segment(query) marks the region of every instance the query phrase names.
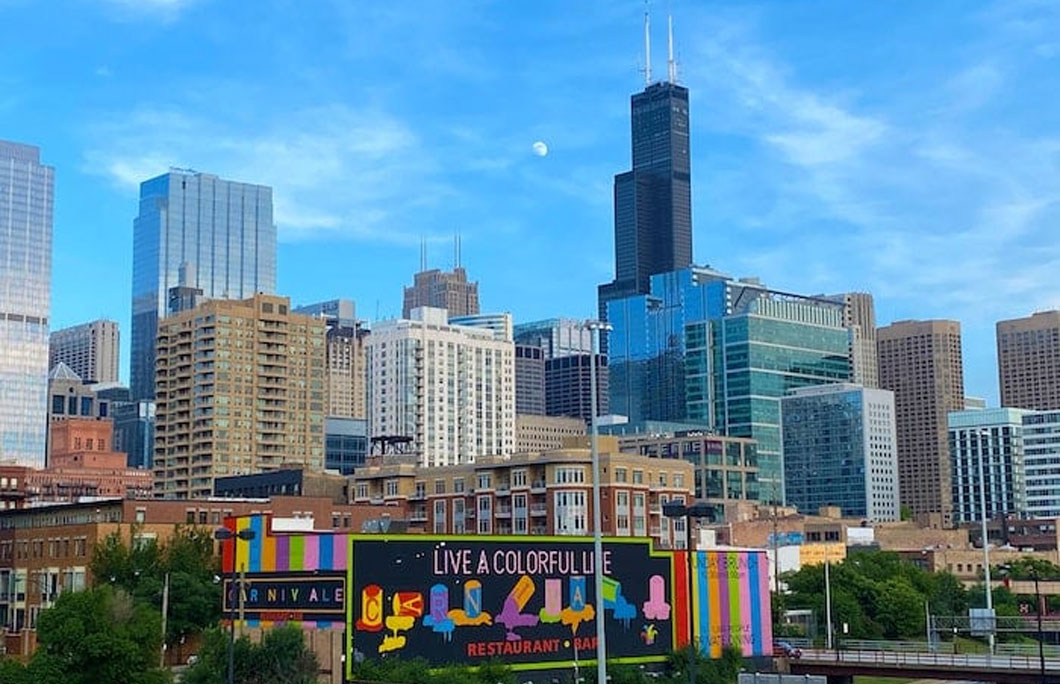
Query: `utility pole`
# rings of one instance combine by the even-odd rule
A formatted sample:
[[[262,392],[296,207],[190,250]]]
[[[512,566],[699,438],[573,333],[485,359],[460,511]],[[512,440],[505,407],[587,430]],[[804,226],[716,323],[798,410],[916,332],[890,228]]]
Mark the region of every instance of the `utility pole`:
[[[170,575],[167,571],[164,578],[164,582],[162,600],[162,640],[160,660],[160,667],[164,668],[167,648],[167,643],[166,639],[167,631],[168,609],[169,599]]]
[[[827,643],[827,649],[830,650],[833,648],[833,637],[832,614],[830,583],[830,561],[826,560],[824,573],[825,583],[826,613]]]

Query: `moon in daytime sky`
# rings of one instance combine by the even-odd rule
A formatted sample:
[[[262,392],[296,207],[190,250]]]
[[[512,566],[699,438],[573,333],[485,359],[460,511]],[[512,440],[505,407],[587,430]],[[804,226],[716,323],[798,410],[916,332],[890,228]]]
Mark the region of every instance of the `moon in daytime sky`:
[[[548,153],[548,147],[545,142],[541,141],[537,141],[533,143],[532,148],[534,154],[540,157],[545,157]]]

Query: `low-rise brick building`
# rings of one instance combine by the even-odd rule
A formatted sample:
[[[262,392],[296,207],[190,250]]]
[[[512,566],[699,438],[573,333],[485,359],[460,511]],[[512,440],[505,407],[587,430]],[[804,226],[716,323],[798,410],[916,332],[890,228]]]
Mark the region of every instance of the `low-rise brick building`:
[[[508,457],[478,458],[475,464],[421,468],[410,462],[391,461],[359,468],[352,478],[354,502],[407,506],[409,524],[434,534],[544,535],[587,535],[593,531],[591,451],[583,446],[538,453],[515,454]],[[664,518],[661,505],[669,501],[691,501],[693,464],[679,459],[654,458],[620,452],[616,438],[600,437],[602,531],[609,536],[651,536],[664,548],[685,546],[685,520]]]
[[[96,544],[116,531],[127,541],[134,539],[165,542],[178,526],[189,525],[213,529],[220,526],[225,517],[268,513],[277,518],[301,518],[311,529],[360,531],[367,522],[387,517],[400,518],[400,510],[392,507],[336,503],[329,497],[275,496],[270,499],[211,499],[197,500],[111,499],[51,505],[0,511],[0,625],[4,633],[4,646],[8,655],[24,656],[35,649],[35,628],[40,611],[53,603],[63,591],[78,590],[92,584],[89,568]]]

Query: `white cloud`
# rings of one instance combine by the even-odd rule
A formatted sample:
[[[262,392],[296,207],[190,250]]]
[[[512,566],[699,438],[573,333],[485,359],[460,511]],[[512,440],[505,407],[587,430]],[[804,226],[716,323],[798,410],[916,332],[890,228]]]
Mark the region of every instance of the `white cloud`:
[[[419,204],[431,201],[446,189],[435,180],[433,155],[405,125],[382,112],[335,106],[303,110],[254,130],[193,117],[176,110],[141,109],[96,127],[92,132],[93,144],[86,154],[87,168],[132,192],[141,181],[164,172],[171,166],[188,167],[236,180],[266,184],[274,188],[275,217],[283,238],[292,239],[324,232],[340,236],[406,242],[411,238],[396,226],[380,227],[414,196]]]
[[[740,267],[761,268],[761,275],[786,287],[839,290],[864,286],[919,316],[945,315],[975,319],[1057,302],[1042,284],[1053,282],[1060,265],[1060,250],[1039,248],[1050,243],[1060,216],[1060,142],[982,113],[1011,96],[1005,90],[1015,59],[1008,59],[1002,47],[967,51],[965,64],[933,86],[870,94],[835,88],[827,90],[803,84],[796,71],[770,51],[746,22],[714,23],[693,63],[705,65],[690,75],[690,87],[709,103],[713,132],[758,142],[751,178],[732,187],[762,199],[764,187],[778,194],[767,208],[756,207],[754,220],[737,213],[732,218],[743,230],[754,230],[754,255],[736,255]],[[1016,31],[1030,32],[1028,20],[1006,15]]]

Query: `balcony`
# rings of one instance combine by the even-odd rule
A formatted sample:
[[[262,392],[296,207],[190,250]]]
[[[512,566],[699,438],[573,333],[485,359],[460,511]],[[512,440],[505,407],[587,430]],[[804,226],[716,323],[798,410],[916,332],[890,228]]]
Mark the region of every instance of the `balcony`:
[[[512,510],[510,506],[498,505],[495,511],[495,516],[499,518],[511,518]]]
[[[428,516],[426,510],[414,510],[409,513],[409,520],[412,522],[425,522],[428,520]]]
[[[546,490],[546,484],[544,480],[534,480],[531,485],[531,493],[544,493]]]
[[[532,516],[547,516],[547,504],[532,504],[530,507],[530,512]]]

